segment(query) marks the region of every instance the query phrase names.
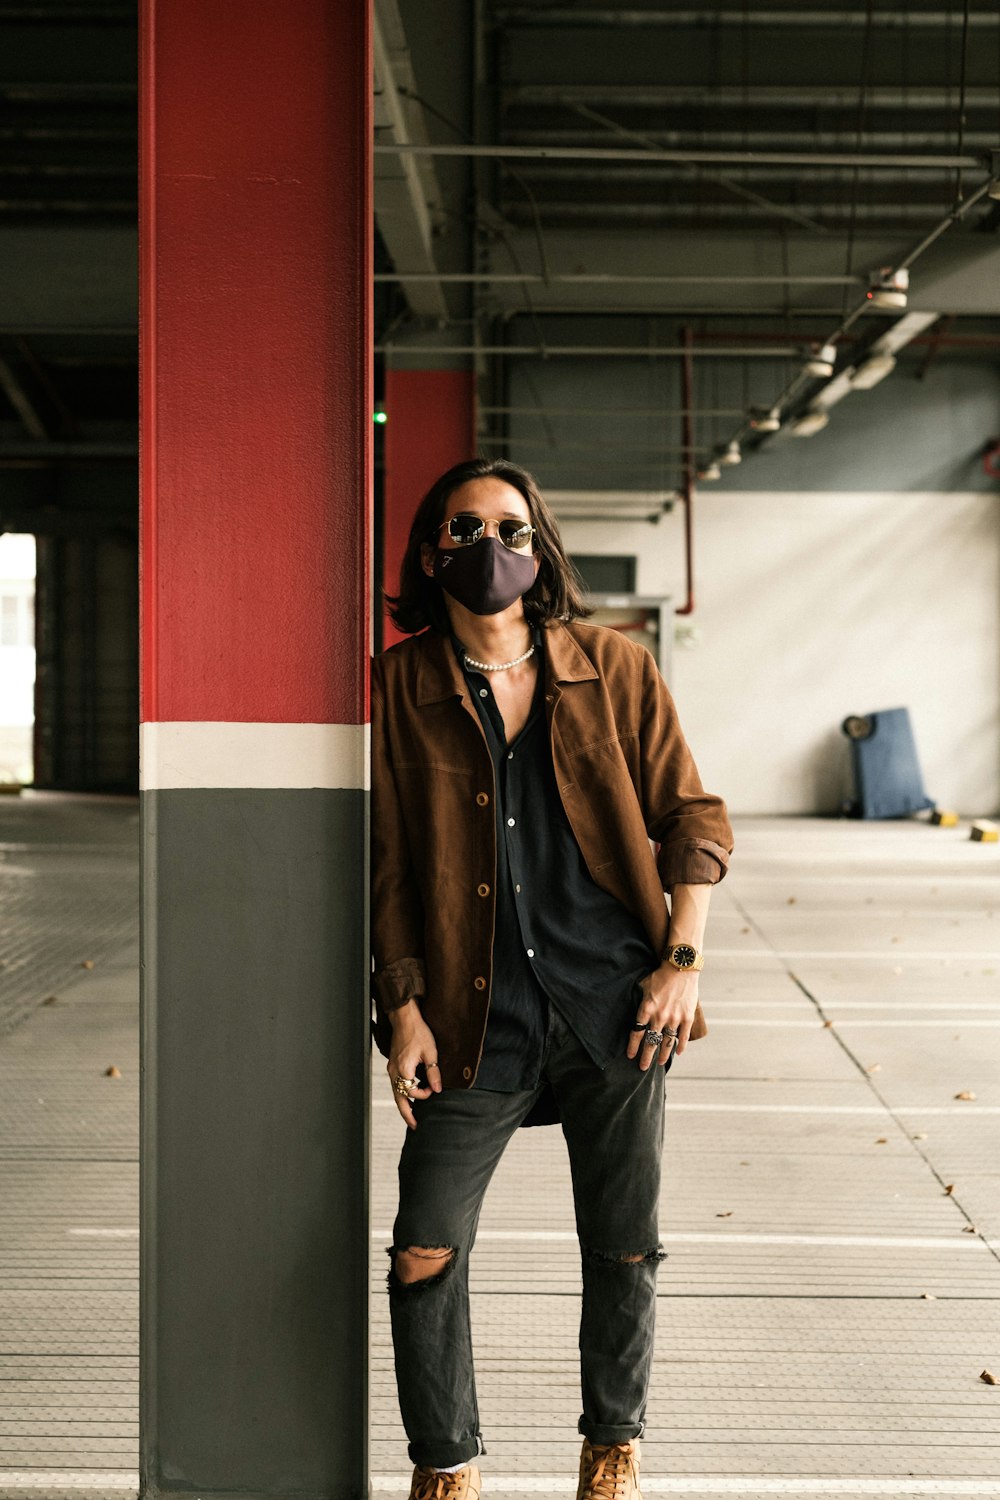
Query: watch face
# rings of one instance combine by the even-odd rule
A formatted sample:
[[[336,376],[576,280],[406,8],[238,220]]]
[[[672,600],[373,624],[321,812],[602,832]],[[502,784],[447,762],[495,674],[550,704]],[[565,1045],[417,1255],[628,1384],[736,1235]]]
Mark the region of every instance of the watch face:
[[[676,945],[673,951],[673,960],[676,965],[683,967],[690,967],[695,963],[697,955],[696,950],[690,945],[680,944],[682,945]]]

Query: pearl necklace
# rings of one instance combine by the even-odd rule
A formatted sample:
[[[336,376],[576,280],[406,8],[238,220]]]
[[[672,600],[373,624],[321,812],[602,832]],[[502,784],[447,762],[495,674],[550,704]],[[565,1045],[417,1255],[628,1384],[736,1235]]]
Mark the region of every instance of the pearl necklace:
[[[498,664],[490,664],[479,661],[465,653],[465,660],[468,665],[487,671],[496,671],[509,669],[528,659],[536,651],[533,643],[524,654],[510,661]]]

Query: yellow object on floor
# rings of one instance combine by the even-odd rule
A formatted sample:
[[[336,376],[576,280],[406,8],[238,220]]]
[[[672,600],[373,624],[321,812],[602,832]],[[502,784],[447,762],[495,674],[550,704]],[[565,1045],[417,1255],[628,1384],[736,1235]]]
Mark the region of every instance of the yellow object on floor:
[[[935,825],[949,827],[956,826],[959,821],[958,815],[955,811],[940,809],[935,809],[932,813],[929,822]]]
[[[975,841],[990,842],[997,842],[1000,837],[1000,828],[996,823],[986,819],[980,819],[972,823],[970,838]]]

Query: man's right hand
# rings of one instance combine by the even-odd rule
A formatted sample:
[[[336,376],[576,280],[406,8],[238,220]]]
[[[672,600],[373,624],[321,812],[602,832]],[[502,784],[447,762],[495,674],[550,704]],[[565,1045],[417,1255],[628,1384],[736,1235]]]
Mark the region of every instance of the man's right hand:
[[[410,999],[405,1005],[388,1012],[393,1031],[387,1069],[397,1109],[410,1129],[416,1129],[417,1125],[410,1103],[410,1099],[422,1099],[441,1091],[440,1073],[438,1068],[436,1044],[432,1032],[423,1019],[417,1000]],[[429,1082],[429,1087],[410,1086],[407,1094],[397,1093],[396,1078],[416,1079],[416,1067],[422,1063]]]

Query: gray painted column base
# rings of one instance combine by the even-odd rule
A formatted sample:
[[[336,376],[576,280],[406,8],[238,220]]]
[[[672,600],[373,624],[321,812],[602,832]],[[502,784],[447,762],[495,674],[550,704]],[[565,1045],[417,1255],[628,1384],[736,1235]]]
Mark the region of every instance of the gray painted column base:
[[[197,1495],[203,1500],[357,1500],[368,1493],[367,1203],[369,1076],[367,893],[368,793],[358,790],[173,789],[142,792],[140,1367],[142,1496]]]

